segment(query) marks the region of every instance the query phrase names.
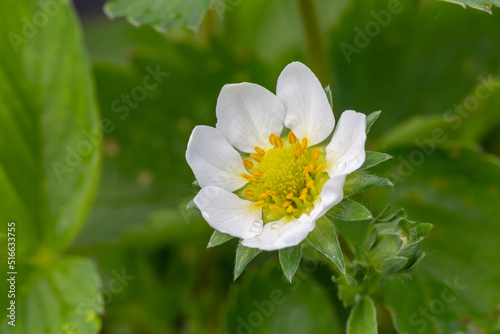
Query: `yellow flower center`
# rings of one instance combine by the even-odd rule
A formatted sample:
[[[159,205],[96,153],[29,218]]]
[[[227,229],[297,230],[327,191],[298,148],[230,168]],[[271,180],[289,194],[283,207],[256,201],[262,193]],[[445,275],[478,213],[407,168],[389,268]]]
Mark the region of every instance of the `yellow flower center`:
[[[294,133],[290,131],[287,141],[283,142],[281,138],[271,134],[269,138],[270,142],[274,147],[267,151],[255,146],[255,153],[250,153],[250,159],[243,159],[243,163],[250,173],[241,175],[249,181],[240,194],[241,198],[253,200],[256,206],[263,206],[263,221],[268,222],[279,220],[286,215],[298,218],[304,213],[308,213],[314,208],[314,202],[318,197],[324,184],[329,178],[327,173],[323,171],[325,164],[325,154],[323,148],[308,148],[308,140],[304,137],[300,143]]]

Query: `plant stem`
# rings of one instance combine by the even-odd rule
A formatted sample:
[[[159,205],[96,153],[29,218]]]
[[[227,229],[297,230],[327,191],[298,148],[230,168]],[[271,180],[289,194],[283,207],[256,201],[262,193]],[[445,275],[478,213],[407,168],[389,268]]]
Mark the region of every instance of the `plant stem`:
[[[308,48],[308,56],[311,62],[311,66],[313,71],[317,76],[322,84],[325,85],[330,83],[330,72],[327,60],[324,46],[322,41],[321,34],[314,5],[312,0],[298,0],[301,16]]]

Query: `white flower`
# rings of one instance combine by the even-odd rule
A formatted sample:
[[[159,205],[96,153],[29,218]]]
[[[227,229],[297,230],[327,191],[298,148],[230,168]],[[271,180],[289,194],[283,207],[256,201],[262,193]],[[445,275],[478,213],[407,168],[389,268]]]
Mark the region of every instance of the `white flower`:
[[[366,116],[349,109],[342,114],[329,143],[324,143],[334,129],[335,120],[325,92],[315,75],[303,64],[294,61],[285,68],[278,79],[276,95],[258,85],[247,83],[225,85],[219,96],[216,109],[217,121],[216,127],[198,126],[193,130],[186,153],[186,158],[196,177],[201,188],[194,201],[205,219],[214,229],[242,239],[243,246],[267,250],[274,250],[297,245],[315,228],[315,221],[342,200],[345,177],[360,167],[365,160]]]

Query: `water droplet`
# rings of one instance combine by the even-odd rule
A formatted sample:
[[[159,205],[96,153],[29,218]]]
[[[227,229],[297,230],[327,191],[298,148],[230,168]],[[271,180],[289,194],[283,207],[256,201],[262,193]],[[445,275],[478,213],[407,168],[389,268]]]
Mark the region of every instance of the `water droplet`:
[[[250,230],[250,232],[255,233],[260,233],[260,229],[256,227],[252,227]]]
[[[339,161],[336,166],[336,170],[339,172],[343,172],[346,168],[346,162],[344,161]]]
[[[275,230],[279,228],[281,226],[277,223],[272,223],[271,225],[271,229],[274,229]]]
[[[257,227],[261,227],[261,222],[256,220],[255,222],[254,220],[253,226],[259,228]]]

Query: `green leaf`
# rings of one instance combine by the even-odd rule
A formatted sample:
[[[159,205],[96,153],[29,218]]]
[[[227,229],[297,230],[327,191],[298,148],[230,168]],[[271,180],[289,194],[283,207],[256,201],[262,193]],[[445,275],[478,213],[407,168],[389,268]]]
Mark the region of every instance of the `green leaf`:
[[[270,261],[261,267],[249,269],[241,279],[240,283],[229,290],[228,304],[222,316],[225,321],[225,328],[220,328],[215,332],[226,333],[249,333],[258,334],[281,333],[308,333],[323,334],[342,333],[345,325],[339,318],[341,306],[331,300],[336,298],[329,294],[327,289],[316,280],[316,271],[319,267],[309,267],[305,265],[296,272],[292,285],[283,280],[281,272],[274,261]]]
[[[345,273],[345,264],[343,256],[336,233],[330,221],[324,216],[316,220],[316,226],[314,230],[308,234],[307,240],[320,252],[330,259],[338,268],[342,273]]]
[[[369,168],[377,165],[392,158],[393,157],[385,153],[378,152],[366,151],[366,155],[365,160],[363,164],[359,169],[360,170],[368,169]]]
[[[377,111],[369,114],[366,118],[366,133],[369,133],[370,130],[375,121],[377,120],[381,113],[381,111]]]
[[[63,249],[73,238],[81,227],[93,198],[98,178],[102,132],[94,96],[94,89],[89,64],[81,43],[82,37],[79,25],[70,3],[54,3],[58,8],[58,13],[50,18],[50,22],[25,42],[15,43],[21,38],[26,24],[24,20],[40,13],[46,15],[37,1],[1,1],[0,12],[10,11],[13,17],[0,23],[0,34],[5,37],[0,44],[0,166],[0,216],[3,221],[17,221],[17,233],[23,237],[23,242],[18,244],[17,252],[24,260],[39,249],[43,249],[40,261],[46,261],[45,254]]]
[[[373,188],[381,186],[393,186],[392,182],[384,178],[374,175],[368,173],[364,171],[358,171],[348,175],[345,182],[344,187],[344,197],[349,197],[358,193],[361,193]]]
[[[236,280],[241,274],[246,267],[250,262],[252,260],[261,252],[259,249],[246,247],[244,246],[240,243],[237,248],[236,253],[236,257],[234,271],[234,280]]]
[[[492,8],[493,6],[500,7],[500,1],[498,0],[440,0],[443,1],[461,5],[465,8],[466,6],[469,7],[483,11],[488,12],[486,13],[492,14]]]
[[[219,232],[218,230],[214,230],[214,231],[209,241],[207,248],[215,247],[220,245],[232,239],[234,237],[233,236],[223,233]]]
[[[171,1],[167,0],[108,0],[104,7],[105,12],[111,19],[118,17],[125,16],[130,23],[136,26],[145,25],[145,24],[152,25],[158,30],[162,32],[176,27],[186,25],[193,29],[197,28],[206,12],[209,8],[211,0],[175,0]]]
[[[345,199],[328,211],[327,215],[331,218],[346,221],[354,221],[365,220],[373,218],[372,214],[370,212],[367,208],[360,204],[346,197]]]
[[[404,257],[393,257],[383,262],[380,268],[381,273],[385,275],[385,274],[389,274],[394,273],[400,270],[405,267],[408,263],[408,258]]]
[[[295,246],[282,249],[279,250],[279,261],[284,274],[290,283],[292,282],[292,279],[299,266],[302,255],[302,245],[301,243]]]
[[[16,327],[4,323],[1,329],[2,334],[47,333],[71,333],[94,334],[98,333],[101,326],[101,322],[98,315],[103,311],[103,299],[100,292],[101,282],[95,266],[90,260],[74,257],[66,257],[55,261],[41,269],[34,275],[28,290],[18,290],[16,300]]]
[[[377,334],[377,326],[376,311],[375,306],[373,302],[369,297],[365,296],[366,297],[362,297],[352,310],[349,316],[347,327],[347,334]]]

